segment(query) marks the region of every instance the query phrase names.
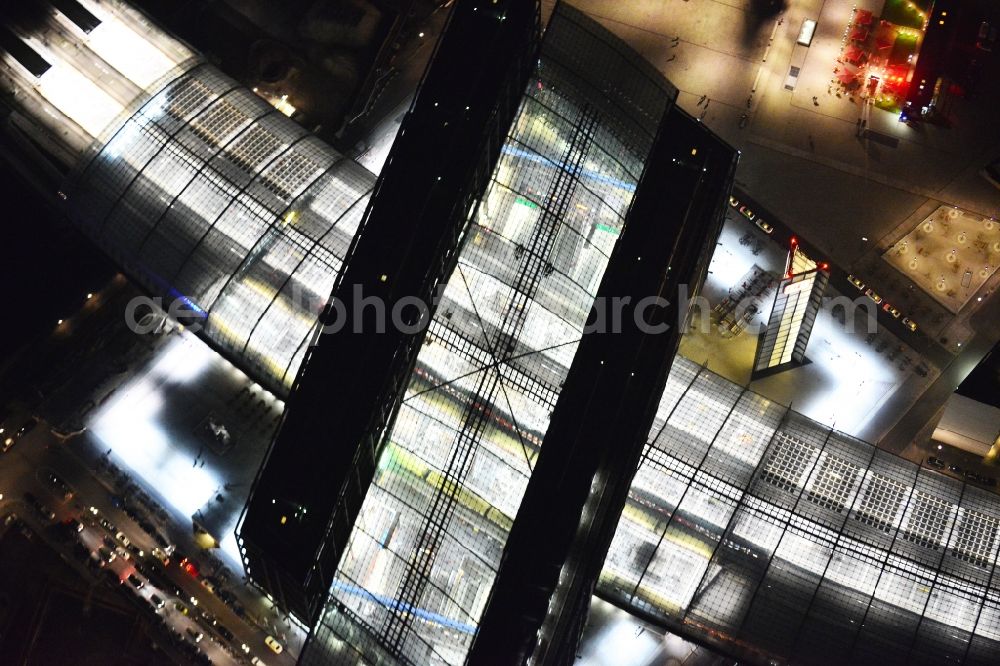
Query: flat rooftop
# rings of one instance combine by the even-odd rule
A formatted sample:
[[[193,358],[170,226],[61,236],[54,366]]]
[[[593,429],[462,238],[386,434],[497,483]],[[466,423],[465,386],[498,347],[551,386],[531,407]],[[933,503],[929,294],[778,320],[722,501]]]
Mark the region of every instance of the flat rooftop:
[[[828,287],[805,353],[809,363],[754,381],[751,389],[810,418],[867,441],[877,441],[887,422],[889,400],[905,384],[927,386],[939,371],[881,323],[874,332],[868,328],[867,299],[859,292],[842,294],[832,286]],[[719,326],[715,318],[694,318],[694,324],[681,340],[680,353],[741,385],[748,386],[759,332],[763,332],[775,299],[775,284],[783,272],[788,250],[730,207],[702,294],[712,309],[756,279],[760,287],[747,296],[745,308],[757,308],[745,330],[734,332]],[[846,302],[858,305],[853,316],[840,316],[840,307],[834,308],[846,295]],[[767,279],[771,286],[763,287]]]

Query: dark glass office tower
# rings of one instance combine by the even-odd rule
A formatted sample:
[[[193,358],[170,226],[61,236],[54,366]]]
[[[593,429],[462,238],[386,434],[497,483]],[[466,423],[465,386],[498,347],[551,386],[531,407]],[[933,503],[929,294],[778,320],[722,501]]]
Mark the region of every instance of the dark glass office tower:
[[[455,267],[460,247],[467,242],[470,217],[489,182],[528,77],[534,65],[540,28],[538,3],[521,0],[463,0],[456,3],[373,192],[321,323],[337,331],[315,338],[298,373],[277,437],[255,482],[238,533],[249,577],[308,624],[317,621],[387,441],[382,434],[400,408],[440,287]]]
[[[521,505],[513,525],[469,661],[475,664],[523,664],[566,664],[574,661],[595,585],[642,453],[658,402],[689,315],[688,294],[697,297],[721,228],[737,161],[737,152],[677,106],[671,106],[663,117],[619,241],[604,276],[591,319],[592,327],[583,337],[558,400]]]

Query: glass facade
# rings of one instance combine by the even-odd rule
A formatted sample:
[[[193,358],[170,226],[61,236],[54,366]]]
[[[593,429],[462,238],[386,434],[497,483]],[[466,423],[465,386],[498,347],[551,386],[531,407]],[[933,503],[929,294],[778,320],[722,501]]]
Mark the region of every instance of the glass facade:
[[[769,370],[776,370],[793,363],[802,363],[805,359],[805,352],[811,332],[829,277],[825,264],[818,264],[804,253],[793,238],[785,273],[778,285],[777,292],[766,328],[759,341],[755,354],[752,377],[756,379]]]
[[[1000,579],[995,572],[999,545],[1000,497],[929,470],[798,415],[679,356],[675,363],[601,577],[598,593],[646,616],[656,618],[680,630],[724,643],[729,650],[756,660],[775,656],[796,663],[996,663],[1000,655]]]
[[[422,664],[463,662],[488,596],[507,537],[610,254],[616,242],[660,119],[677,92],[620,42],[571,9],[561,5],[546,32],[538,68],[521,105],[489,187],[475,213],[458,264],[447,283],[397,417],[386,436],[385,449],[331,591],[331,600],[303,655],[303,664],[353,663],[359,653]]]
[[[70,210],[83,229],[150,293],[165,297],[164,307],[181,308],[210,342],[271,390],[283,395],[290,386],[365,208],[376,177],[329,147],[246,88],[204,63],[176,78],[149,99],[114,131],[108,140],[79,170],[68,192]]]

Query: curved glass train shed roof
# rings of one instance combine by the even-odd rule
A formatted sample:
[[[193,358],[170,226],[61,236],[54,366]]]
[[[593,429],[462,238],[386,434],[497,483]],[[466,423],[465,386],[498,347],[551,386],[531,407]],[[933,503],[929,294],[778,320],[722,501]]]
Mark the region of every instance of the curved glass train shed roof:
[[[925,468],[800,415],[683,358],[677,356],[601,577],[598,592],[625,608],[726,647],[753,662],[775,660],[806,664],[879,663],[996,663],[1000,651],[1000,583],[996,568],[1000,547],[1000,501],[995,494]]]
[[[368,200],[376,176],[319,140],[251,92],[209,65],[199,64],[168,83],[114,130],[105,144],[81,165],[67,190],[72,218],[146,290],[165,299],[163,308],[184,312],[208,341],[273,391],[287,393]]]

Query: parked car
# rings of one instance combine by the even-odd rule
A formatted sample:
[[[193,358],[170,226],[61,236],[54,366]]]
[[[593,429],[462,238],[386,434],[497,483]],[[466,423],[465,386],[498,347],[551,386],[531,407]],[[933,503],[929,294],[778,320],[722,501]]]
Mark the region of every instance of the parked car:
[[[946,467],[946,463],[937,457],[932,456],[927,458],[927,465],[936,469],[943,469]]]
[[[279,641],[272,636],[268,635],[265,639],[265,644],[276,654],[281,654],[283,651],[283,647]]]
[[[915,322],[907,317],[902,320],[903,325],[913,332],[917,330],[918,326]]]
[[[741,205],[738,209],[740,213],[744,215],[748,219],[752,221],[756,218],[756,216],[751,209],[750,209],[745,205]]]
[[[184,557],[178,561],[179,567],[193,577],[197,578],[199,574],[200,569],[198,562],[187,557]]]
[[[42,502],[33,494],[29,492],[25,492],[23,496],[26,501],[33,507],[40,516],[49,521],[55,520],[56,514],[46,505]]]
[[[899,318],[901,314],[900,310],[894,306],[887,302],[883,304],[883,310],[887,312],[895,318]]]
[[[127,577],[128,582],[137,590],[144,586],[144,582],[137,576],[133,573]]]
[[[165,603],[163,599],[157,594],[152,594],[149,598],[149,602],[153,607],[155,609],[160,609],[164,607]]]
[[[73,493],[68,484],[55,474],[50,472],[46,474],[46,480],[50,487],[66,501],[72,499]]]
[[[102,566],[106,566],[112,562],[116,559],[116,554],[105,547],[101,545],[98,549],[97,553],[99,557]]]
[[[873,289],[869,288],[863,293],[873,301],[877,304],[881,304],[883,300]]]
[[[768,223],[762,219],[758,219],[755,224],[765,233],[769,235],[773,233],[774,229],[773,226]]]
[[[969,470],[964,473],[965,480],[979,483],[983,482],[984,478],[977,473]]]
[[[864,290],[866,284],[858,278],[852,275],[848,275],[847,280],[859,290]]]

